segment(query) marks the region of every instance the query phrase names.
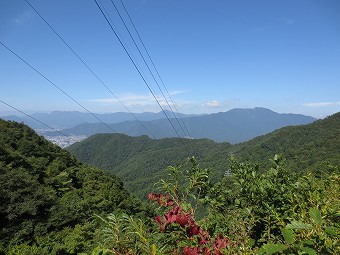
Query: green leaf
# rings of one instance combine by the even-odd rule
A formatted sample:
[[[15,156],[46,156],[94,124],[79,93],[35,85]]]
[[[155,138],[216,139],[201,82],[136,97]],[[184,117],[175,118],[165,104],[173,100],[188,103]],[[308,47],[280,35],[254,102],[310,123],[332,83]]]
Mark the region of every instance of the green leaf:
[[[154,244],[152,244],[151,249],[152,255],[156,255],[156,250],[157,252],[156,245]]]
[[[286,228],[289,229],[312,229],[312,225],[310,224],[306,224],[302,222],[294,220],[289,224],[287,224]]]
[[[284,239],[287,244],[293,244],[295,241],[295,235],[292,229],[283,229],[282,232]]]
[[[337,229],[339,232],[339,229],[335,227],[330,226],[326,226],[328,227],[325,227],[325,231],[328,235],[332,235],[336,236],[337,234]]]
[[[263,245],[260,250],[260,254],[275,254],[273,253],[281,252],[288,248],[286,245],[282,244],[275,244],[269,243],[264,245]]]
[[[96,248],[92,251],[91,255],[103,255],[108,253],[109,252],[111,251],[108,249],[103,249],[98,247]]]
[[[255,239],[251,238],[248,240],[248,245],[252,247],[255,245]]]
[[[310,214],[310,216],[315,223],[319,225],[321,225],[322,221],[322,219],[321,212],[316,208],[310,208],[309,212]]]
[[[313,249],[309,247],[301,247],[300,249],[309,255],[317,255],[317,252]]]

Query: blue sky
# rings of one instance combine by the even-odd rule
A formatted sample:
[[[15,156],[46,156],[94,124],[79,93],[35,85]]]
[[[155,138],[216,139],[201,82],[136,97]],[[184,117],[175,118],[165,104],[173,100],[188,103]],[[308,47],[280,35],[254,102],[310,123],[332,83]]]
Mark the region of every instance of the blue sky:
[[[340,1],[336,0],[209,0],[123,0],[175,104],[181,113],[208,113],[224,111],[234,108],[266,107],[281,113],[300,113],[317,117],[323,117],[340,111]],[[158,105],[109,27],[93,0],[28,0],[51,25],[132,112],[161,111]],[[115,99],[58,38],[24,0],[1,0],[0,5],[0,41],[19,55],[89,110],[93,112],[108,112],[125,111],[124,107]],[[0,100],[28,113],[58,110],[84,110],[0,45]],[[105,8],[117,30],[163,107],[167,108],[165,101],[130,39],[109,0],[98,0]],[[14,113],[12,109],[0,103],[0,115]],[[114,1],[124,15],[120,0]]]

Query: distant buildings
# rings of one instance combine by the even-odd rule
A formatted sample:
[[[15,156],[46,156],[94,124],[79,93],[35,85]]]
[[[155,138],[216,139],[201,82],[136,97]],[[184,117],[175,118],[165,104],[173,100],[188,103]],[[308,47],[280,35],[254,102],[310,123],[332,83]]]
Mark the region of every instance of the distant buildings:
[[[55,144],[56,144],[62,148],[65,148],[76,142],[79,142],[88,137],[84,136],[49,136],[44,136],[45,138]]]

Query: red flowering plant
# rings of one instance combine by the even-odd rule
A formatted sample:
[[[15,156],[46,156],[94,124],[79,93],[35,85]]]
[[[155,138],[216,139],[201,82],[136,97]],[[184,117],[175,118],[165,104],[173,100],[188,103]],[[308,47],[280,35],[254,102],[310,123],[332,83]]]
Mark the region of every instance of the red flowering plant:
[[[196,162],[195,157],[189,159],[191,166],[189,169],[183,171],[181,167],[169,167],[170,172],[169,179],[160,181],[162,193],[150,193],[148,196],[150,201],[158,204],[157,214],[155,220],[162,234],[159,241],[167,247],[167,253],[172,254],[196,255],[200,254],[211,255],[221,255],[225,249],[227,249],[230,243],[229,239],[220,234],[214,235],[204,228],[204,220],[198,221],[196,216],[201,200],[205,195],[209,187],[209,180],[208,182],[209,173],[208,169],[201,169]]]
[[[147,222],[132,216],[110,214],[107,219],[101,218],[107,223],[103,233],[105,242],[102,246],[107,248],[98,247],[92,254],[143,255],[162,255],[166,254],[181,255],[220,255],[225,254],[230,244],[229,239],[221,234],[220,229],[212,228],[208,229],[207,217],[197,217],[198,213],[204,215],[202,208],[202,201],[211,187],[208,180],[209,174],[208,169],[201,169],[196,162],[195,158],[190,158],[189,163],[181,166],[167,168],[170,172],[168,179],[159,181],[160,193],[150,193],[148,197],[150,201],[157,205],[155,209],[154,226],[150,226]]]

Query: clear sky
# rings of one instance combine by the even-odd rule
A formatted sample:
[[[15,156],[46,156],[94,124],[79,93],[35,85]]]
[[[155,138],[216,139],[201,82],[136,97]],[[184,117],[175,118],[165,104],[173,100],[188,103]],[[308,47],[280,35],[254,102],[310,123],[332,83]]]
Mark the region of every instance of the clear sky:
[[[178,110],[185,113],[208,113],[224,111],[234,108],[266,107],[280,113],[300,113],[317,117],[323,117],[340,111],[340,0],[333,0],[123,0]],[[28,0],[73,49],[111,90],[132,112],[157,111],[161,110],[102,15],[94,0]],[[123,107],[83,65],[24,0],[0,0],[0,41],[24,59],[54,83],[92,112],[107,112],[126,111]],[[0,100],[28,113],[58,110],[84,110],[4,48],[0,44]],[[105,10],[162,105],[165,101],[123,26],[110,0],[98,0]],[[4,115],[14,111],[0,103],[0,114]],[[125,18],[124,10],[119,0],[113,0]],[[138,39],[127,20],[136,41]],[[158,81],[164,93],[163,85]]]

